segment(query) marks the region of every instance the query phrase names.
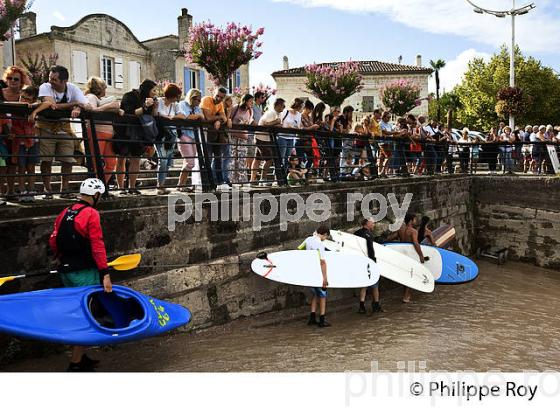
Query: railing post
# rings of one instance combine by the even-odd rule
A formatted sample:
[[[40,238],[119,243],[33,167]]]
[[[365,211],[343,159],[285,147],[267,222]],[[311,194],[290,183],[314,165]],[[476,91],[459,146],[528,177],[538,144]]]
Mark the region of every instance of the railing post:
[[[215,190],[217,186],[215,181],[211,164],[212,160],[204,131],[203,126],[195,128],[196,145],[199,162],[199,170],[204,192],[209,192]]]
[[[278,141],[276,132],[271,131],[269,134],[272,143],[276,154],[274,157],[275,171],[277,181],[279,186],[288,186],[287,176],[283,164],[283,160],[280,156],[280,149],[278,145]]]
[[[88,165],[88,171],[91,175],[95,175],[105,184],[106,188],[104,198],[108,198],[108,187],[105,179],[103,159],[102,160],[94,122],[91,115],[88,114],[90,127],[91,135],[88,134],[87,123],[84,115],[81,116],[82,135],[84,143],[84,147],[86,154],[86,162]],[[93,149],[93,154],[90,150],[91,146]]]

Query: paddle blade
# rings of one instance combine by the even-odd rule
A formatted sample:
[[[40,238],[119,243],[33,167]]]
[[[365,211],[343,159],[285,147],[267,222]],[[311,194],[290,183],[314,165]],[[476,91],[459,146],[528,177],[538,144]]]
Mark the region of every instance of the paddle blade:
[[[19,276],[12,276],[8,277],[4,277],[0,278],[0,286],[4,285],[5,283],[10,282],[19,278],[21,277]]]
[[[141,254],[132,254],[130,255],[124,255],[109,263],[108,262],[108,266],[113,268],[115,270],[120,271],[124,271],[131,270],[137,267],[141,260]]]

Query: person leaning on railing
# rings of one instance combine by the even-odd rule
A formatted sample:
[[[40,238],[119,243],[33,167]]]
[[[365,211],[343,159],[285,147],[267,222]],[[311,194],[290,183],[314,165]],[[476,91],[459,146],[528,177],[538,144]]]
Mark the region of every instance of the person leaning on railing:
[[[10,119],[1,119],[0,124],[0,194],[6,197],[7,201],[16,201],[17,197],[15,194],[15,175],[17,171],[17,161],[15,165],[13,159],[19,154],[15,151],[18,147],[14,147],[14,141],[10,137],[9,127]],[[10,66],[4,72],[0,92],[0,102],[20,102],[21,91],[25,85],[30,83],[28,75],[24,70],[16,66]]]
[[[515,141],[515,136],[509,126],[506,126],[503,130],[503,132],[500,137],[501,142],[505,144],[500,146],[500,150],[502,157],[502,164],[504,168],[504,173],[513,174],[514,167],[512,153],[513,155],[513,145],[512,145]]]
[[[222,87],[216,89],[213,96],[207,96],[202,98],[201,107],[206,120],[212,124],[207,131],[207,143],[208,155],[211,162],[211,168],[215,184],[221,188],[226,188],[227,182],[227,175],[226,156],[228,140],[226,132],[221,131],[222,126],[227,125],[228,118],[226,115],[223,102],[227,94],[227,90]]]
[[[125,113],[120,107],[120,102],[112,98],[106,98],[107,84],[101,78],[95,77],[91,77],[88,81],[85,92],[84,92],[93,112],[105,112],[116,113],[121,116]],[[116,169],[117,161],[111,140],[114,134],[113,125],[106,123],[94,123],[98,144],[99,152],[103,161],[103,170],[105,178],[105,182],[107,183]],[[90,146],[90,153],[95,153],[90,122],[88,120],[88,139]],[[94,168],[97,164],[94,160]]]
[[[269,133],[256,133],[256,156],[257,164],[253,166],[251,180],[253,185],[259,184],[259,186],[268,186],[272,185],[272,181],[266,181],[275,155],[273,144]],[[279,127],[281,124],[281,115],[285,108],[285,100],[281,98],[277,98],[274,104],[273,108],[267,110],[261,118],[258,125],[266,127]],[[258,175],[261,167],[262,163],[262,170],[260,176]]]
[[[167,195],[171,192],[165,186],[165,182],[167,178],[170,166],[172,162],[176,143],[179,137],[176,126],[164,126],[160,128],[160,135],[155,144],[158,158],[157,179],[157,195]],[[179,103],[182,93],[182,89],[175,84],[171,83],[164,88],[164,98],[159,98],[156,105],[156,114],[161,118],[170,120],[175,119],[185,119],[186,117],[179,107]]]
[[[115,124],[115,134],[113,148],[118,157],[117,162],[117,185],[122,194],[141,195],[141,193],[136,187],[136,183],[139,173],[141,156],[148,149],[152,146],[138,137],[144,135],[140,125],[132,125],[128,126],[124,124],[117,125],[118,121]],[[138,117],[145,115],[154,115],[156,110],[156,96],[157,84],[151,80],[144,80],[138,90],[133,90],[124,94],[122,99],[120,108],[128,115],[134,115]],[[129,189],[127,190],[125,185],[126,163],[128,159],[128,183]]]
[[[306,174],[308,174],[312,168],[315,160],[313,149],[313,137],[310,133],[309,135],[300,135],[300,137],[296,143],[296,154],[300,161],[300,167],[305,163]],[[320,125],[313,123],[312,115],[315,105],[309,100],[305,100],[304,107],[302,114],[302,130],[315,131],[319,129]]]
[[[61,178],[61,198],[70,199],[75,197],[69,190],[69,183],[73,166],[76,162],[75,155],[76,148],[81,144],[71,128],[70,120],[64,119],[55,122],[43,120],[38,120],[35,127],[39,129],[41,165],[45,195],[45,199],[52,199],[53,195],[51,186],[52,162],[55,157],[61,164],[62,173]],[[90,110],[91,106],[82,91],[75,85],[69,82],[69,72],[64,66],[55,66],[50,69],[48,82],[41,85],[39,91],[39,98],[43,104],[31,114],[31,120],[35,120],[37,113],[46,108],[51,108],[57,110],[71,110],[71,119],[79,117],[83,109]]]
[[[197,150],[196,145],[197,141],[194,129],[189,127],[182,127],[179,142],[179,150],[183,159],[183,164],[178,184],[178,190],[181,192],[193,192],[195,188],[187,186],[188,177],[195,167],[199,170]],[[204,121],[205,118],[200,105],[202,98],[201,91],[195,88],[191,88],[188,92],[184,100],[178,105],[181,111],[187,120],[196,121]],[[194,174],[191,175],[191,185],[193,185]]]
[[[231,152],[231,158],[229,170],[231,175],[230,179],[233,184],[243,184],[248,182],[247,168],[246,170],[249,139],[247,131],[232,131],[230,133],[231,142],[230,146]],[[234,125],[255,125],[253,117],[253,111],[254,97],[250,94],[245,94],[242,98],[241,103],[234,106],[229,118]]]
[[[470,152],[470,147],[471,141],[469,137],[469,130],[466,128],[464,128],[461,137],[458,142],[459,146],[459,156],[461,169],[462,173],[468,173],[469,168]]]

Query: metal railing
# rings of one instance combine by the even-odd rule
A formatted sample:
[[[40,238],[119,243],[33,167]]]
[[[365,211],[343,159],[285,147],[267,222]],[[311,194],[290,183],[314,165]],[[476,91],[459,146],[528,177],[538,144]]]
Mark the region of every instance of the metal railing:
[[[188,192],[197,189],[208,191],[236,186],[261,187],[301,185],[316,182],[337,182],[374,179],[380,177],[463,173],[478,173],[481,164],[488,164],[488,172],[558,173],[558,143],[549,142],[527,143],[486,143],[466,144],[413,141],[408,138],[374,138],[369,135],[343,134],[321,130],[307,130],[241,125],[216,130],[208,122],[155,118],[158,134],[151,139],[137,116],[84,111],[79,118],[71,119],[69,112],[45,111],[41,121],[43,128],[58,126],[59,133],[33,130],[27,134],[13,135],[14,123],[25,124],[31,110],[23,105],[0,103],[0,119],[3,131],[0,143],[7,147],[0,156],[6,164],[0,163],[0,183],[5,197],[22,199],[42,195],[53,196],[55,185],[64,198],[78,192],[80,180],[94,176],[106,182],[109,196],[117,190],[122,194],[137,195],[143,190],[158,188],[162,195],[171,187]],[[85,160],[78,172],[73,165],[76,157]],[[51,154],[61,168],[60,172],[53,172]],[[68,153],[69,145],[74,146],[74,152]],[[73,135],[68,133],[68,126],[72,127]],[[12,133],[4,133],[11,125]],[[170,165],[182,162],[180,167]],[[40,164],[41,173],[35,171]],[[17,181],[19,193],[14,189]],[[42,182],[34,181],[39,176]]]

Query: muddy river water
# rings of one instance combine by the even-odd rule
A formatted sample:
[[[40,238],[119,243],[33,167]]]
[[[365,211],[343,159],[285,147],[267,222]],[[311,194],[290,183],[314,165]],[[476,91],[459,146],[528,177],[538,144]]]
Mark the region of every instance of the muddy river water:
[[[560,370],[560,273],[511,262],[501,266],[480,260],[480,278],[474,282],[459,286],[439,286],[431,295],[415,294],[414,304],[405,305],[400,302],[401,292],[393,291],[382,294],[384,313],[365,316],[357,314],[355,301],[337,307],[327,316],[334,326],[324,329],[307,326],[305,322],[306,310],[270,314],[255,318],[239,320],[228,325],[194,333],[185,332],[162,338],[91,352],[90,356],[103,360],[98,371],[185,371],[192,372],[261,371],[288,371],[336,372],[354,370],[369,371],[373,368],[387,371],[410,370],[458,371],[462,370],[485,371]],[[65,371],[68,356],[61,354],[40,359],[21,362],[3,369],[7,371]]]

